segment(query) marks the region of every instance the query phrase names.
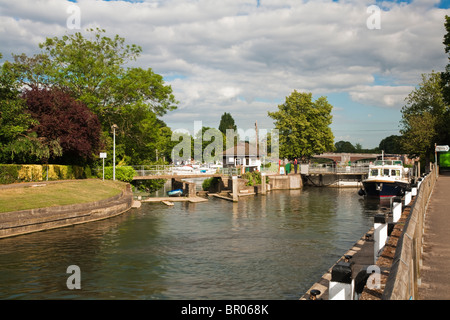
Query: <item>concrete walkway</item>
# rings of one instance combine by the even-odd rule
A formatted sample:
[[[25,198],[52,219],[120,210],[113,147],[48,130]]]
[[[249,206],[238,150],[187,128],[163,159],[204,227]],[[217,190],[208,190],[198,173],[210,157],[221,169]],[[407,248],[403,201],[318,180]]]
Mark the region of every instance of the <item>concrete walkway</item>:
[[[450,203],[450,173],[445,175],[441,174],[437,181],[431,196],[425,219],[424,243],[423,252],[423,265],[421,269],[421,284],[418,291],[419,299],[424,300],[450,300]]]

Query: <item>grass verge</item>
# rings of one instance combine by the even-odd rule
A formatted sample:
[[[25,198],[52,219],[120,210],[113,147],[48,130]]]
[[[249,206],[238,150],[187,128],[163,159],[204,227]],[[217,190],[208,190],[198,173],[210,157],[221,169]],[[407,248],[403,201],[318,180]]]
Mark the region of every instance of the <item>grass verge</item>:
[[[88,179],[49,184],[38,187],[22,187],[0,190],[0,212],[6,212],[48,207],[91,202],[102,200],[117,195],[125,188],[125,182],[107,180],[103,181],[99,179]]]

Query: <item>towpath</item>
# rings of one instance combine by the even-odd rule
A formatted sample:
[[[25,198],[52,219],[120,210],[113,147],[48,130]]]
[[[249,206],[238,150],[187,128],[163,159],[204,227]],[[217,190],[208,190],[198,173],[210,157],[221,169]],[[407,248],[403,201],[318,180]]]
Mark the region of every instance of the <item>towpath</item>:
[[[425,219],[424,243],[423,252],[423,264],[421,268],[421,284],[419,287],[419,299],[424,300],[450,300],[450,202],[450,173],[440,175],[432,192]]]

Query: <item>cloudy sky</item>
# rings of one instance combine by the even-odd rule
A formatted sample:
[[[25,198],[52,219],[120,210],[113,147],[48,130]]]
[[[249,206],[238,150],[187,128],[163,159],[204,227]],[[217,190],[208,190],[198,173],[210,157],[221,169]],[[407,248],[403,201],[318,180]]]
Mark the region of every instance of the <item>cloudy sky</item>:
[[[333,122],[331,126],[336,141],[343,140],[362,144],[363,148],[375,148],[384,137],[398,133],[404,99],[421,80],[421,74],[443,70],[448,60],[442,43],[445,32],[444,17],[450,14],[448,1],[430,0],[401,1],[329,0],[147,0],[140,1],[48,0],[0,0],[0,49],[4,60],[11,60],[11,53],[25,53],[29,55],[39,52],[38,44],[48,37],[61,36],[67,33],[82,32],[91,27],[102,27],[111,35],[117,34],[125,38],[128,43],[140,45],[144,50],[134,65],[151,69],[164,76],[165,82],[171,85],[179,104],[178,110],[169,113],[162,119],[173,129],[194,130],[194,121],[200,121],[205,126],[218,127],[221,115],[225,112],[231,113],[240,129],[246,130],[253,129],[256,120],[260,129],[271,129],[274,121],[266,115],[268,111],[274,111],[293,90],[311,92],[314,97],[326,96],[333,107]],[[76,24],[74,6],[79,12],[80,30]]]

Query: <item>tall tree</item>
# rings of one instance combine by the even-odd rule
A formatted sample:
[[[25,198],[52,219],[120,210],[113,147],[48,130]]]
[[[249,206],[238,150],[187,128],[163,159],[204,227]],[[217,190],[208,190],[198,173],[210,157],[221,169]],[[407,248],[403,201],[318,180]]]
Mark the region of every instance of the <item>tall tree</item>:
[[[396,154],[400,154],[404,153],[404,151],[402,145],[402,137],[397,135],[391,135],[381,140],[379,144],[379,149],[384,151],[385,153]]]
[[[221,117],[218,129],[225,135],[226,135],[226,131],[227,129],[231,129],[235,131],[237,130],[237,126],[236,126],[234,118],[232,117],[230,113],[225,112]]]
[[[444,99],[447,104],[450,104],[450,63],[448,63],[446,67],[444,72],[441,73],[442,84],[443,90],[443,95]],[[450,17],[446,15],[445,17],[445,21],[444,25],[447,32],[444,36],[444,40],[443,43],[445,47],[445,51],[448,55],[449,62],[450,61]]]
[[[60,154],[61,150],[58,141],[54,140],[50,141],[40,138],[31,129],[40,123],[31,117],[27,110],[25,102],[20,96],[20,92],[17,85],[16,78],[10,73],[4,64],[0,69],[0,162],[5,163],[15,163],[38,162],[43,158],[47,158],[52,154]]]
[[[58,156],[53,152],[52,160],[69,164],[84,164],[91,161],[99,151],[101,127],[97,116],[90,111],[82,102],[75,100],[68,92],[55,87],[50,88],[34,88],[26,91],[23,95],[27,105],[27,110],[38,123],[32,129],[42,141],[50,147],[57,141],[62,150],[62,154]],[[44,160],[49,160],[50,157]]]
[[[284,103],[278,106],[279,111],[275,112],[268,112],[268,115],[275,120],[275,128],[279,130],[280,157],[290,159],[299,158],[306,159],[314,155],[333,150],[334,136],[329,126],[332,122],[332,105],[328,103],[326,97],[321,97],[313,102],[311,93],[302,93],[294,90]]]
[[[149,127],[146,123],[155,123],[155,118],[175,109],[177,104],[170,86],[165,84],[161,75],[155,74],[151,68],[145,69],[125,66],[138,58],[142,50],[139,46],[126,44],[125,39],[119,36],[109,37],[105,35],[106,31],[101,29],[89,29],[86,37],[79,32],[61,37],[47,38],[40,46],[42,52],[31,57],[24,55],[13,55],[14,63],[5,62],[5,69],[16,78],[18,83],[22,86],[56,87],[68,89],[72,94],[98,116],[102,127],[105,145],[113,147],[108,138],[111,134],[111,127],[114,123],[120,128],[116,131],[118,144],[127,142],[123,149],[124,157],[132,158],[138,162],[156,153],[141,146],[148,133],[144,129]],[[166,126],[163,122],[158,122],[156,129]]]
[[[355,146],[353,146],[351,142],[347,141],[342,141],[342,140],[335,143],[335,151],[339,153],[354,153],[356,150]]]
[[[449,107],[444,101],[441,77],[440,73],[433,72],[430,74],[422,74],[422,81],[419,86],[410,93],[406,99],[406,105],[402,108],[401,131],[403,136],[402,143],[404,150],[412,156],[419,156],[427,161],[431,158],[434,153],[434,144],[442,142],[443,136],[448,135],[449,128],[446,119]]]
[[[444,101],[447,106],[446,110],[442,115],[440,123],[437,129],[438,129],[440,141],[436,143],[443,143],[447,144],[450,140],[450,131],[449,127],[450,119],[450,108],[448,108],[450,104],[450,63],[446,67],[444,72],[441,73],[443,96]],[[445,52],[448,54],[448,58],[450,62],[450,16],[445,16],[445,28],[447,32],[444,37]]]

